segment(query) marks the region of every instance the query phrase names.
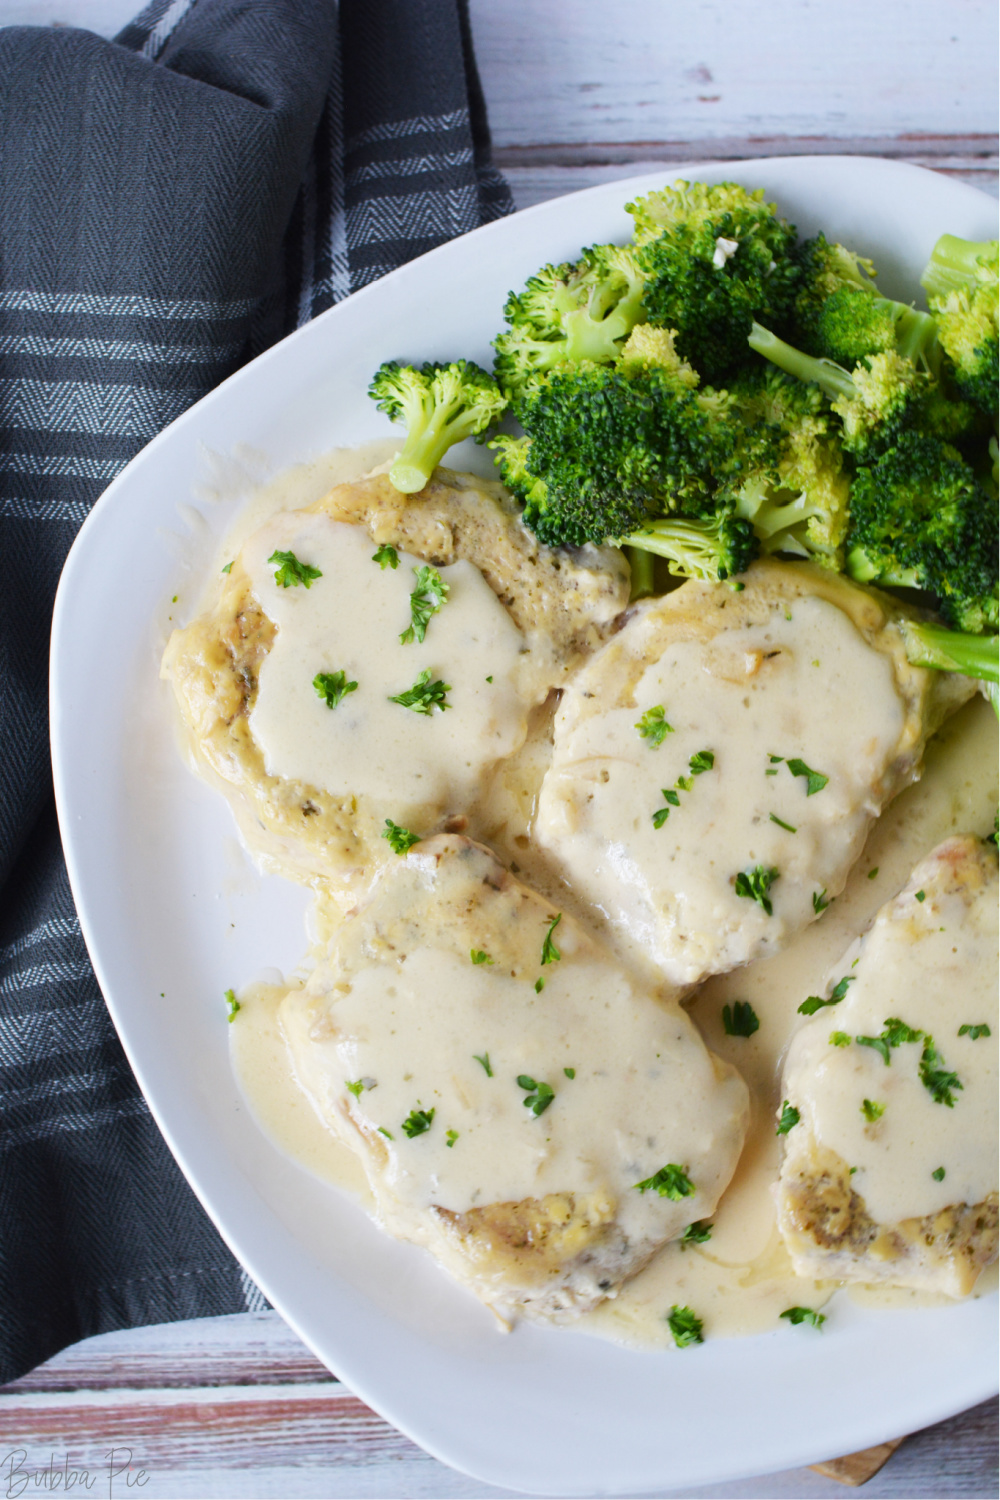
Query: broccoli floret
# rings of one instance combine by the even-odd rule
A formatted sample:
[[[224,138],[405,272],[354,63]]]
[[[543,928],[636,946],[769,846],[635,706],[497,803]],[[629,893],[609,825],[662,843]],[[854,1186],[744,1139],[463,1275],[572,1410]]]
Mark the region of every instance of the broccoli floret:
[[[998,683],[998,636],[966,633],[950,629],[932,622],[903,620],[902,627],[908,659],[915,665],[955,672],[988,682]]]
[[[998,412],[998,285],[1000,281],[1000,247],[997,242],[972,242],[946,234],[939,239],[921,279],[939,326],[941,343],[953,363],[958,388],[976,407],[995,418]]]
[[[858,581],[915,587],[931,592],[944,619],[958,630],[975,634],[998,628],[997,552],[999,539],[996,507],[983,493],[970,466],[953,447],[925,434],[902,433],[896,445],[857,472],[852,484],[846,572]]]
[[[720,510],[713,516],[697,519],[691,519],[674,516],[652,522],[641,531],[619,539],[619,544],[660,556],[668,560],[670,571],[681,576],[716,582],[725,580],[745,571],[759,553],[759,545],[752,526],[746,521]]]
[[[579,263],[547,266],[528,280],[522,292],[510,294],[503,313],[510,328],[494,341],[496,378],[512,397],[531,389],[540,377],[565,364],[574,365],[583,361],[613,362],[640,316],[644,282],[632,248],[601,244],[585,251]]]
[[[475,363],[461,359],[450,363],[425,363],[420,370],[394,362],[382,363],[368,390],[380,410],[407,426],[407,440],[389,472],[390,483],[403,494],[421,491],[449,448],[464,439],[481,434],[501,417],[508,403],[492,376]]]
[[[745,341],[755,320],[782,321],[790,306],[800,273],[793,257],[795,229],[777,217],[774,205],[765,203],[763,190],[749,192],[735,184],[706,185],[681,182],[627,206],[634,219],[638,264],[646,278],[643,305],[647,321],[676,331],[681,352],[708,380],[718,381],[745,361]]]

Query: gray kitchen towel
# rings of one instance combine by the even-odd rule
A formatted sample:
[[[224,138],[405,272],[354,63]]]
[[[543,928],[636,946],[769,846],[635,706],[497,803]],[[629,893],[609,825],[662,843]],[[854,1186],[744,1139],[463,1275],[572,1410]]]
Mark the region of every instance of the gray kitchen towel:
[[[66,878],[52,803],[46,712],[48,638],[55,585],[73,537],[103,488],[153,435],[247,359],[332,304],[423,251],[511,210],[507,187],[493,169],[463,0],[227,0],[158,0],[112,42],[77,29],[15,28],[0,31],[0,1383],[11,1380],[71,1341],[113,1328],[252,1309],[262,1298],[218,1237],[169,1155],[127,1065],[87,959]]]

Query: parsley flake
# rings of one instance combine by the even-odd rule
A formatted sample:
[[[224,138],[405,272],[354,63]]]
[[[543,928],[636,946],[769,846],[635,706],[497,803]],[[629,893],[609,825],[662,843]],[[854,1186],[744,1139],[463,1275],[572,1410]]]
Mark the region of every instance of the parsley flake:
[[[416,585],[410,597],[411,623],[399,636],[401,643],[423,642],[430,619],[444,606],[449,592],[449,585],[443,581],[437,570],[427,564],[414,569]]]
[[[346,1082],[347,1091],[351,1093],[355,1098],[359,1099],[364,1087],[364,1081],[360,1077],[358,1080]]]
[[[781,1113],[776,1130],[776,1135],[785,1135],[800,1122],[800,1112],[786,1100],[784,1100]]]
[[[346,674],[342,669],[331,673],[320,673],[315,676],[312,684],[318,696],[324,700],[328,709],[335,709],[346,695],[355,692],[358,688],[357,681],[347,681]]]
[[[446,1132],[446,1145],[448,1148],[452,1148],[459,1137],[459,1133],[452,1129],[451,1129]]]
[[[405,855],[413,845],[420,841],[421,836],[393,822],[390,818],[385,818],[385,827],[381,836],[388,841],[394,853],[398,855]]]
[[[494,961],[485,951],[472,948],[470,951],[471,962],[475,965],[492,965]]]
[[[382,572],[388,567],[391,571],[397,569],[399,561],[396,549],[390,545],[384,544],[378,547],[371,560],[379,563]]]
[[[689,768],[694,775],[702,774],[714,768],[714,752],[709,750],[702,750],[689,757]]]
[[[760,1022],[750,1002],[737,1001],[731,1006],[727,1004],[723,1006],[722,1017],[725,1034],[731,1036],[750,1037],[760,1028]]]
[[[560,961],[562,956],[553,939],[553,933],[561,920],[562,914],[558,913],[549,925],[542,947],[541,960],[541,966]]]
[[[563,1071],[565,1076],[570,1080],[575,1079],[576,1073],[575,1068],[569,1067],[564,1067]]]
[[[950,1108],[954,1106],[953,1090],[962,1090],[963,1086],[956,1074],[946,1068],[942,1055],[937,1051],[932,1037],[925,1035],[919,1067],[920,1080],[931,1094],[935,1102],[943,1104]]]
[[[793,834],[797,833],[797,827],[791,825],[780,818],[772,812],[769,815],[770,820],[785,830]]]
[[[798,1007],[797,1013],[809,1016],[815,1014],[819,1009],[835,1005],[842,1001],[846,993],[849,983],[853,982],[856,976],[849,975],[841,978],[832,991],[829,997],[825,999],[817,996],[811,996]]]
[[[413,1109],[403,1122],[401,1127],[408,1138],[413,1138],[424,1133],[430,1129],[435,1113],[433,1106],[430,1110],[418,1109]]]
[[[648,1190],[654,1190],[661,1197],[666,1197],[674,1201],[680,1201],[695,1194],[696,1188],[688,1176],[685,1168],[670,1162],[656,1171],[652,1176],[632,1185],[643,1194]]]
[[[233,989],[228,989],[224,992],[224,996],[227,1007],[227,1019],[231,1024],[234,1020],[236,1015],[241,1008],[240,1002],[236,999],[235,993]]]
[[[224,566],[221,570],[223,574],[230,574],[233,566],[233,560],[232,560]]]
[[[882,1035],[877,1036],[859,1035],[854,1038],[858,1044],[869,1047],[879,1052],[886,1066],[890,1065],[890,1050],[888,1040]]]
[[[323,576],[320,570],[301,562],[292,551],[276,551],[268,559],[269,564],[280,564],[274,575],[276,584],[284,588],[301,585],[309,589],[313,580]]]
[[[804,761],[798,758],[789,758],[786,763],[793,776],[805,778],[807,783],[806,795],[811,796],[822,790],[828,783],[829,778],[825,775],[808,767]]]
[[[517,1080],[518,1087],[526,1091],[526,1096],[522,1102],[524,1106],[529,1109],[535,1118],[539,1117],[551,1104],[555,1097],[554,1091],[548,1083],[535,1080],[528,1075],[518,1075]]]
[[[781,876],[776,868],[765,869],[763,865],[758,865],[751,870],[738,873],[735,878],[735,892],[737,896],[756,901],[769,916],[773,915],[773,907],[769,894],[770,886]]]
[[[713,1227],[712,1221],[702,1220],[693,1222],[686,1227],[679,1241],[682,1251],[689,1245],[695,1245],[705,1243],[711,1239]]]
[[[534,989],[536,994],[540,994],[543,990],[545,986],[545,981],[543,977],[539,977],[534,984]]]
[[[870,880],[874,880],[878,875],[879,871],[879,867],[874,867],[869,870],[867,877]]]
[[[873,1123],[879,1119],[885,1112],[886,1105],[866,1098],[862,1102],[860,1109],[868,1123]]]
[[[945,1167],[940,1166],[932,1172],[931,1175],[934,1180],[938,1182],[943,1181],[946,1175]]]
[[[814,912],[817,916],[827,909],[831,903],[826,897],[826,890],[825,888],[820,892],[812,892],[812,901]]]
[[[673,727],[665,720],[665,710],[663,705],[658,705],[647,710],[634,726],[637,730],[641,738],[645,738],[649,742],[649,747],[655,749],[660,747],[668,733],[673,733]]]
[[[794,1326],[806,1323],[819,1330],[826,1319],[824,1314],[810,1308],[798,1306],[784,1310],[780,1315],[781,1319],[786,1319]]]
[[[481,1064],[488,1077],[494,1076],[488,1052],[481,1055],[473,1054],[473,1058]]]
[[[923,903],[926,898],[926,893],[924,890],[920,890],[915,893],[915,898],[918,902]]]
[[[397,695],[390,695],[388,700],[417,713],[427,716],[431,715],[436,706],[443,711],[451,707],[444,697],[451,690],[451,686],[440,679],[431,680],[431,669],[425,669],[419,676],[412,687]]]
[[[666,1319],[677,1348],[683,1348],[704,1343],[703,1323],[689,1307],[674,1304]]]
[[[967,1035],[972,1042],[982,1037],[991,1037],[991,1032],[990,1027],[986,1024],[964,1024],[959,1027],[958,1036]]]
[[[830,1044],[839,1048],[849,1046],[851,1042],[850,1034],[837,1030],[830,1033],[829,1040]]]
[[[387,1138],[394,1141],[394,1137],[390,1131],[383,1127],[378,1127],[378,1132],[382,1134]]]

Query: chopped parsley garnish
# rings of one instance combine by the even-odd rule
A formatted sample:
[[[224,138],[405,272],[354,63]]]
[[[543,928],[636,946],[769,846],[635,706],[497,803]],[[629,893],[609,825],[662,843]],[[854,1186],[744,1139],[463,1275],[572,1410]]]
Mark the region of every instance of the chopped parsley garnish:
[[[398,855],[404,855],[415,844],[420,841],[421,836],[395,823],[390,819],[386,818],[382,837],[388,841],[394,853]]]
[[[230,574],[233,566],[233,560],[232,560],[224,566],[221,570],[223,574]]]
[[[986,1024],[964,1024],[959,1027],[958,1036],[962,1036],[967,1035],[971,1041],[977,1040],[982,1037],[991,1037],[991,1032],[990,1027]]]
[[[540,994],[543,990],[545,986],[545,981],[543,977],[539,977],[534,984],[534,989],[536,994]]]
[[[934,1180],[938,1182],[943,1181],[946,1175],[945,1167],[940,1166],[932,1172],[931,1175]]]
[[[378,547],[371,560],[379,563],[380,567],[383,572],[387,567],[393,570],[397,569],[399,561],[396,549],[390,545],[384,544]]]
[[[776,1135],[784,1135],[800,1122],[800,1112],[786,1100],[784,1100],[781,1113],[776,1130]]]
[[[797,827],[791,825],[780,818],[772,812],[768,815],[771,821],[790,833],[797,833]]]
[[[777,776],[778,773],[777,768],[770,768],[765,771],[765,775],[769,777],[773,776]]]
[[[569,1067],[564,1067],[563,1071],[565,1076],[570,1080],[575,1079],[576,1073],[575,1068]]]
[[[691,756],[689,760],[689,768],[695,776],[713,769],[714,765],[714,752],[707,750],[702,750]]]
[[[452,1148],[459,1137],[459,1133],[452,1129],[451,1129],[446,1132],[446,1145],[448,1148]]]
[[[555,1097],[554,1091],[548,1083],[535,1080],[528,1075],[517,1075],[517,1085],[527,1093],[522,1103],[537,1118],[549,1107]]]
[[[830,1033],[829,1040],[830,1044],[837,1047],[842,1048],[850,1045],[851,1039],[850,1034],[836,1030]]]
[[[796,1306],[783,1311],[780,1315],[781,1318],[786,1319],[795,1326],[805,1323],[819,1330],[825,1321],[825,1315],[815,1310],[806,1307]]]
[[[714,765],[714,751],[702,750],[689,757],[689,767],[692,776],[679,776],[673,788],[661,788],[661,794],[668,805],[656,811],[652,816],[654,828],[660,829],[669,817],[671,808],[677,808],[681,806],[679,792],[690,792],[694,783],[694,777],[712,769]]]
[[[818,917],[831,904],[829,899],[826,898],[826,890],[825,888],[820,892],[812,892],[812,901],[814,912]]]
[[[331,673],[318,673],[313,680],[313,686],[318,696],[324,700],[329,709],[335,709],[346,695],[355,692],[358,688],[357,681],[347,681],[346,674],[342,669]]]
[[[227,1007],[227,1019],[231,1024],[234,1020],[236,1015],[241,1008],[240,1002],[236,999],[235,993],[233,989],[227,989],[224,994]]]
[[[946,1068],[942,1055],[936,1050],[932,1037],[925,1035],[919,1067],[920,1080],[931,1094],[934,1101],[950,1107],[954,1106],[953,1090],[962,1090],[963,1086],[956,1074]]]
[[[561,919],[562,914],[558,913],[549,925],[542,947],[540,963],[544,966],[561,960],[561,953],[553,940],[553,934]]]
[[[784,762],[784,757],[772,754],[769,754],[769,760],[772,765],[780,764]]]
[[[853,982],[856,976],[850,975],[841,978],[836,985],[827,999],[816,996],[809,996],[798,1008],[798,1013],[809,1016],[815,1014],[819,1009],[835,1005],[842,1001],[846,993],[849,983]]]
[[[360,1078],[354,1081],[350,1081],[346,1082],[346,1089],[358,1100],[364,1088],[364,1080]]]
[[[875,1036],[857,1035],[854,1040],[860,1045],[870,1047],[880,1053],[886,1066],[890,1065],[890,1047],[887,1038],[883,1035]]]
[[[686,1168],[676,1164],[669,1163],[656,1171],[652,1176],[632,1185],[643,1194],[648,1190],[653,1190],[661,1197],[666,1197],[674,1201],[679,1201],[696,1193],[695,1186],[687,1175]]]
[[[926,898],[926,894],[924,890],[920,890],[915,893],[915,898],[918,902],[923,903]]]
[[[482,1066],[488,1077],[493,1077],[493,1070],[490,1061],[488,1052],[481,1055],[473,1054],[474,1059]]]
[[[866,1120],[870,1123],[877,1121],[884,1113],[886,1108],[885,1104],[873,1101],[865,1097],[860,1108]]]
[[[472,948],[470,951],[471,962],[475,965],[492,965],[494,961],[485,951]]]
[[[418,1109],[411,1110],[410,1114],[402,1123],[402,1128],[407,1137],[412,1138],[424,1133],[430,1129],[435,1113],[433,1106],[430,1110]]]
[[[490,675],[485,678],[486,683],[493,684],[493,677],[494,676]]]
[[[269,564],[280,564],[274,575],[277,584],[284,588],[301,585],[310,588],[312,581],[323,576],[321,571],[300,561],[292,551],[276,551],[268,559]]]
[[[682,1348],[704,1343],[703,1323],[688,1306],[673,1305],[666,1319],[676,1346]]]
[[[431,669],[425,669],[419,676],[412,687],[397,695],[390,695],[388,700],[422,715],[430,716],[436,706],[443,711],[451,707],[444,696],[451,690],[451,686],[440,679],[431,680]]]
[[[761,864],[751,870],[738,873],[735,878],[735,892],[737,896],[756,901],[769,916],[773,915],[773,907],[769,894],[770,886],[781,876],[776,868],[767,869]]]
[[[807,784],[806,795],[810,796],[822,790],[828,783],[829,778],[825,775],[808,767],[804,761],[798,758],[789,758],[786,762],[788,768],[794,777],[805,777]]]
[[[427,564],[415,569],[416,585],[410,597],[411,623],[400,635],[401,643],[423,642],[428,624],[433,615],[439,611],[447,600],[449,585],[442,580],[437,570]]]
[[[854,1039],[860,1044],[871,1047],[878,1051],[887,1066],[890,1062],[890,1050],[904,1044],[916,1043],[922,1040],[924,1034],[920,1031],[912,1028],[898,1018],[887,1018],[882,1032],[877,1037],[859,1036]]]
[[[874,867],[869,870],[867,877],[870,880],[874,880],[877,876],[879,872],[879,867]]]
[[[394,1140],[394,1137],[390,1131],[383,1127],[378,1127],[378,1131],[390,1140]]]
[[[647,739],[650,748],[660,748],[667,734],[674,732],[672,726],[665,720],[665,710],[663,705],[658,705],[647,710],[634,726],[641,737]]]
[[[760,1022],[750,1002],[736,1000],[731,1007],[729,1004],[723,1005],[722,1016],[725,1034],[731,1036],[750,1037],[760,1028]]]
[[[686,1227],[679,1241],[682,1250],[688,1246],[705,1243],[711,1239],[713,1224],[708,1220],[693,1221]]]

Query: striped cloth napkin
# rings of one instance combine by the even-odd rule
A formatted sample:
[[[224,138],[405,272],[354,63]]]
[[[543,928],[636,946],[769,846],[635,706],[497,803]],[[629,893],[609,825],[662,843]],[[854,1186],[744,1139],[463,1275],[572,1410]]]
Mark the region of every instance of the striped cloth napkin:
[[[117,1328],[265,1306],[200,1209],[154,1126],[118,1042],[87,959],[66,878],[52,803],[46,711],[49,620],[60,569],[78,527],[105,486],[152,436],[247,359],[347,295],[411,258],[512,209],[507,186],[489,164],[488,136],[463,0],[242,0],[157,0],[113,41],[71,29],[11,28],[0,32],[0,881],[0,1381],[8,1382],[75,1339]]]

